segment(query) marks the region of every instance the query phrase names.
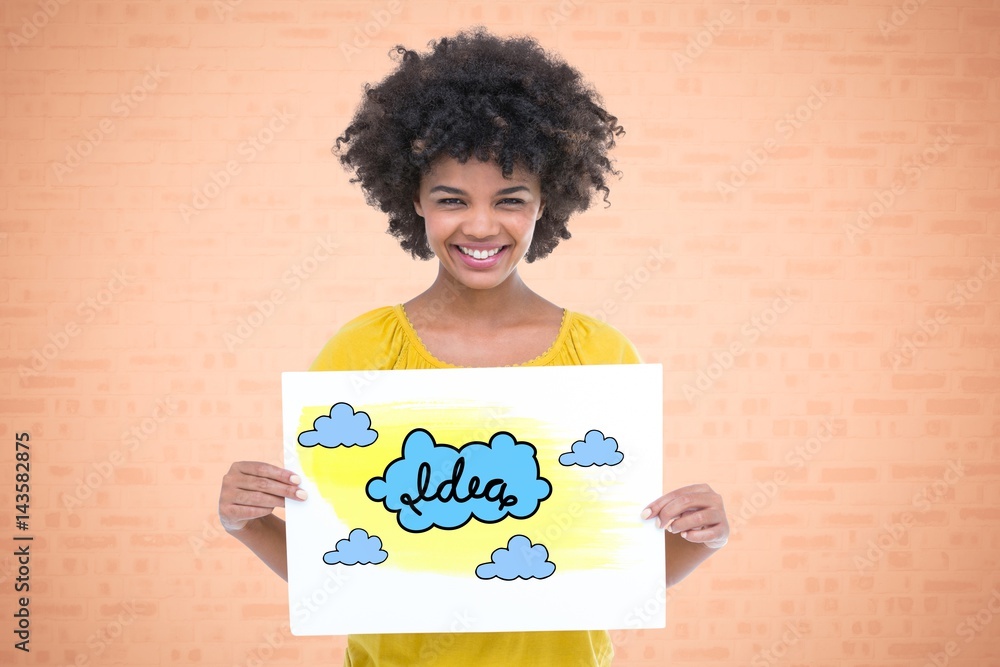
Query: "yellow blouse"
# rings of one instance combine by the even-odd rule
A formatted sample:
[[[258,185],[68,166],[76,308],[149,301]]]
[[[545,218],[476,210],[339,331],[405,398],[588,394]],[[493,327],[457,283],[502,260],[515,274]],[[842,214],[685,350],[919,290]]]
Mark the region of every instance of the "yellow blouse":
[[[605,667],[611,664],[614,653],[610,638],[606,630],[484,633],[428,633],[348,635],[344,667],[424,666],[429,667],[522,667],[564,665],[579,667]],[[369,370],[447,368],[454,366],[436,358],[424,347],[401,304],[372,310],[345,324],[324,347],[309,370]],[[632,343],[613,327],[580,313],[565,310],[557,338],[548,350],[534,359],[518,365],[527,366],[639,363],[640,358]]]
[[[347,323],[329,340],[311,366],[309,370],[369,370],[451,368],[456,366],[435,358],[424,346],[408,318],[402,305],[379,307]],[[631,342],[615,328],[583,314],[565,310],[557,338],[546,352],[518,366],[544,366],[598,364],[641,363],[640,357]]]

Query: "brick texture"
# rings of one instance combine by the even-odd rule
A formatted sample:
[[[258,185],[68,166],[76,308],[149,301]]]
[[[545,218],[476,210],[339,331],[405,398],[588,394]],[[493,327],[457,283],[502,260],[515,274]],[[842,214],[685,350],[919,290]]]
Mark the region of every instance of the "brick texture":
[[[625,178],[612,184],[611,202],[571,221],[574,238],[522,274],[541,294],[562,305],[606,319],[632,337],[647,361],[665,364],[665,482],[669,488],[706,480],[724,494],[733,530],[731,543],[670,594],[666,630],[614,633],[619,665],[806,665],[814,667],[1000,666],[1000,366],[1000,1],[876,0],[872,3],[625,1],[466,2],[249,0],[4,0],[0,8],[0,430],[4,443],[0,525],[13,536],[13,442],[19,431],[31,434],[32,653],[13,649],[16,563],[8,546],[0,550],[0,663],[7,665],[340,665],[344,638],[296,638],[288,634],[286,588],[220,527],[216,514],[219,481],[233,459],[279,460],[281,371],[304,369],[339,324],[372,307],[406,300],[426,288],[436,269],[401,252],[328,149],[349,120],[365,82],[378,80],[392,67],[386,51],[399,42],[412,47],[477,23],[503,34],[529,32],[583,71],[627,129],[615,158]]]

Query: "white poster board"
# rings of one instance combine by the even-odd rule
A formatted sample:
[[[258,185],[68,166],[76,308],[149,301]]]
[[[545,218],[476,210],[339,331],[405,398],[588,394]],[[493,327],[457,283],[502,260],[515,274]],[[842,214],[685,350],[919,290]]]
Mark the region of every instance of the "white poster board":
[[[308,500],[286,502],[289,600],[292,633],[299,635],[366,633],[563,630],[665,627],[663,606],[650,615],[648,601],[664,599],[664,533],[639,517],[644,506],[662,495],[662,367],[656,364],[288,373],[282,375],[285,466],[300,475]]]

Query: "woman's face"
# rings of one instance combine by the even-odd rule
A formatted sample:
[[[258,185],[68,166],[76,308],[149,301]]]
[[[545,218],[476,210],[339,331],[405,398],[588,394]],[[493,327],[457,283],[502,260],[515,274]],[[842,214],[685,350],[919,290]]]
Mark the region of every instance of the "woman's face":
[[[519,167],[514,169],[510,179],[504,178],[496,162],[481,162],[472,157],[464,164],[452,157],[443,157],[434,162],[430,171],[422,179],[414,204],[417,214],[424,218],[428,244],[440,261],[441,269],[461,284],[474,289],[488,289],[499,286],[516,273],[516,266],[530,247],[536,222],[543,212],[539,178]]]

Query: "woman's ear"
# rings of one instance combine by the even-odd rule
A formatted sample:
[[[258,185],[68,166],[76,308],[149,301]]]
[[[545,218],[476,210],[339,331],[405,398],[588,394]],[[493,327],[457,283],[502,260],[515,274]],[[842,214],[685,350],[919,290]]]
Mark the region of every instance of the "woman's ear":
[[[544,200],[542,200],[536,217],[536,223],[542,217],[544,212],[545,204]]]
[[[422,218],[424,217],[423,215],[422,206],[420,202],[419,192],[414,194],[413,201],[415,211],[418,216]]]

